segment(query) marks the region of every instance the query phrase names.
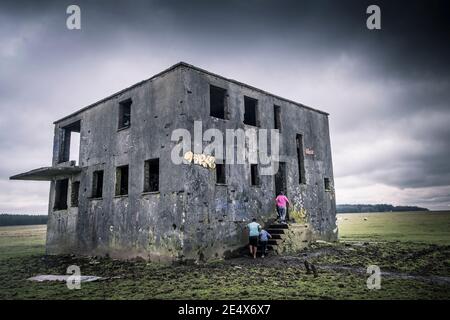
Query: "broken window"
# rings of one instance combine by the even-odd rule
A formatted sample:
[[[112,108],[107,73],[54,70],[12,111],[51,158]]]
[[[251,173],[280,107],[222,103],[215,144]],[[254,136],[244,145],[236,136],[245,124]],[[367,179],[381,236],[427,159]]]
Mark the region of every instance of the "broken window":
[[[95,170],[92,176],[92,198],[99,198],[103,197],[103,170],[97,170],[96,172]]]
[[[277,129],[281,132],[281,111],[280,106],[274,105],[274,128]]]
[[[78,207],[79,199],[79,192],[80,182],[78,181],[74,182],[73,182],[71,186],[71,207]]]
[[[226,90],[212,85],[210,85],[210,116],[217,117],[217,118],[226,119]]]
[[[128,193],[128,185],[129,169],[128,165],[124,165],[126,166],[117,167],[116,172],[116,185],[115,192],[116,196],[125,195],[129,194]]]
[[[226,184],[225,168],[225,164],[216,164],[216,183],[219,184]]]
[[[132,102],[131,98],[126,100],[119,103],[119,120],[118,129],[122,129],[127,128],[130,126],[131,118],[131,108]]]
[[[324,178],[324,183],[325,191],[331,191],[331,183],[329,178]]]
[[[258,165],[256,164],[251,164],[251,185],[256,186],[254,185],[259,185],[259,178]]]
[[[79,163],[79,159],[80,141],[80,133],[78,132],[72,131],[71,134],[70,142],[69,161],[75,161],[75,164]]]
[[[81,121],[77,121],[60,129],[59,144],[59,148],[58,163],[66,162],[72,160],[73,160],[77,163],[79,159],[80,135]]]
[[[151,159],[146,161],[145,160],[144,169],[144,192],[154,192],[159,191],[159,159]]]
[[[67,204],[68,184],[69,180],[68,179],[64,179],[62,180],[57,180],[55,183],[55,193],[54,210],[63,210],[67,209]]]
[[[246,96],[244,96],[244,107],[245,111],[244,116],[244,124],[255,126],[258,126],[257,107],[257,100]]]
[[[103,180],[104,172],[103,170],[93,171],[93,177],[92,196],[94,198],[102,198],[103,186]]]
[[[297,157],[298,165],[299,183],[301,184],[305,184],[306,182],[305,172],[304,163],[304,158],[303,141],[303,137],[300,133],[296,135],[296,139]]]

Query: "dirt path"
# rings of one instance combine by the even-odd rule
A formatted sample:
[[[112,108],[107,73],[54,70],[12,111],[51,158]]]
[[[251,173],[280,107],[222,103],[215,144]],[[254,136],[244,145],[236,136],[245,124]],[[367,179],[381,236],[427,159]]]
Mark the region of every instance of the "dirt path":
[[[445,285],[450,286],[450,277],[438,276],[432,275],[428,276],[416,275],[391,271],[381,271],[381,277],[388,277],[400,279],[409,279],[427,282],[440,285]],[[367,274],[365,268],[358,267],[354,267],[338,265],[321,265],[317,266],[319,270],[327,270],[356,273],[359,274]]]
[[[260,258],[255,260],[250,257],[243,257],[227,260],[225,263],[237,268],[247,267],[251,266],[258,267],[265,267],[269,268],[276,267],[295,267],[304,269],[304,261],[318,256],[331,253],[333,249],[323,248],[322,249],[299,256],[282,256],[272,255],[262,259]],[[382,277],[401,279],[408,279],[431,283],[434,284],[450,286],[450,277],[433,275],[422,275],[393,271],[394,270],[385,271],[381,270]],[[350,266],[339,264],[315,264],[319,271],[327,271],[344,272],[358,274],[367,274],[367,269],[362,267]]]

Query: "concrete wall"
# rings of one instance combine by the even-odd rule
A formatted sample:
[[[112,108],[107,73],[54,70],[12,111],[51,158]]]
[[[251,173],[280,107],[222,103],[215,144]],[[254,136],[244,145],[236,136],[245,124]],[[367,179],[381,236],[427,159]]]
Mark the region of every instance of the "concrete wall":
[[[62,128],[81,119],[80,144],[80,158],[81,174],[71,180],[80,180],[79,207],[53,212],[54,183],[51,184],[47,246],[48,253],[73,252],[92,255],[108,255],[121,258],[140,256],[160,262],[179,258],[198,260],[225,256],[229,252],[246,244],[245,226],[253,216],[263,222],[275,216],[274,198],[275,194],[274,177],[261,175],[259,186],[250,186],[250,164],[226,165],[227,185],[215,184],[215,171],[192,164],[173,165],[170,157],[172,148],[177,143],[171,141],[172,130],[179,128],[188,129],[194,138],[194,121],[202,121],[203,129],[216,128],[225,132],[226,128],[246,128],[242,121],[244,112],[243,95],[258,99],[260,127],[270,129],[274,125],[273,104],[281,106],[282,128],[282,159],[287,165],[287,194],[296,210],[306,214],[316,237],[332,241],[336,236],[334,192],[324,191],[323,177],[333,178],[327,116],[264,93],[185,66],[181,66],[139,85],[80,113],[56,123],[55,132],[53,166],[59,166],[58,159]],[[209,115],[209,84],[228,89],[228,120],[214,118]],[[143,193],[144,161],[151,158],[160,158],[160,187],[157,193]],[[314,155],[305,155],[306,185],[298,184],[297,153],[294,140],[297,133],[304,134],[304,147],[314,150]],[[129,164],[129,192],[127,196],[115,196],[115,179],[116,166]],[[132,98],[131,127],[117,131],[119,101]],[[92,199],[92,175],[95,170],[104,170],[103,198]]]
[[[256,90],[189,68],[183,68],[184,82],[184,105],[186,109],[187,125],[193,134],[193,120],[203,121],[203,131],[209,128],[217,128],[224,132],[226,128],[252,128],[243,124],[244,112],[244,95],[258,100],[259,128],[274,129],[274,116],[273,105],[281,106],[281,160],[286,162],[287,178],[287,194],[293,205],[293,209],[305,214],[313,229],[315,238],[330,240],[337,240],[336,225],[334,192],[325,191],[324,184],[325,176],[333,181],[331,153],[327,115],[316,112]],[[250,182],[250,164],[243,165],[227,165],[227,186],[215,185],[215,171],[210,171],[198,166],[191,166],[187,168],[188,179],[191,183],[190,192],[187,196],[188,212],[184,229],[185,256],[190,257],[223,255],[226,251],[239,248],[247,242],[245,226],[254,217],[263,222],[275,217],[275,188],[273,176],[260,176],[260,186],[252,186]],[[209,115],[209,88],[210,84],[227,90],[229,115],[227,120],[215,118]],[[296,139],[298,132],[304,136],[304,147],[314,150],[314,155],[305,155],[306,184],[299,184]]]

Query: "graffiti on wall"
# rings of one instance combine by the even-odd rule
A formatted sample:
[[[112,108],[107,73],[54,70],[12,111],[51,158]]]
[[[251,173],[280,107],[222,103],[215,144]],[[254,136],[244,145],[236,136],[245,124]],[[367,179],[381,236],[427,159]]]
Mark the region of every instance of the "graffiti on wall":
[[[210,155],[202,154],[194,154],[193,152],[189,151],[185,153],[184,158],[188,163],[193,163],[202,166],[206,168],[214,169],[216,166],[215,161],[215,157]]]

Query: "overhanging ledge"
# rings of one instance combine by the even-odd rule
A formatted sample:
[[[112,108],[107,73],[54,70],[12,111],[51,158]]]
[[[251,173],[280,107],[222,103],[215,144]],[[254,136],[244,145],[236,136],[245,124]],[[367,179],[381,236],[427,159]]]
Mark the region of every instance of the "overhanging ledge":
[[[23,173],[18,174],[10,177],[9,180],[25,180],[46,181],[51,181],[58,177],[65,177],[73,175],[81,172],[81,168],[77,166],[73,166],[69,167],[44,167],[36,169]]]

